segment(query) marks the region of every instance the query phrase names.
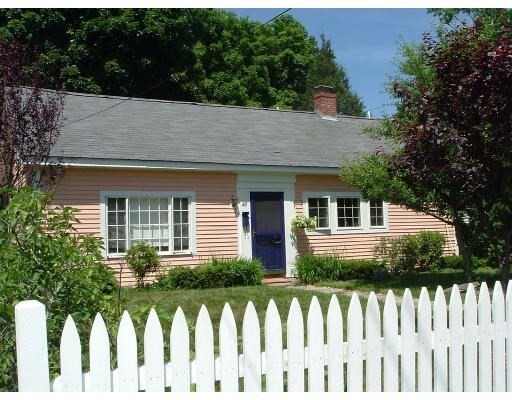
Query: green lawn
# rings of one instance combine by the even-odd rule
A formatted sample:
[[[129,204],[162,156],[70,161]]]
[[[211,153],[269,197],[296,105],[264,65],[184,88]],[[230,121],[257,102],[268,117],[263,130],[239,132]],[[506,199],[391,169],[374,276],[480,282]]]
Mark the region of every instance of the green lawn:
[[[307,313],[312,297],[316,294],[325,317],[332,295],[319,292],[306,291],[299,289],[260,285],[262,286],[193,290],[177,290],[167,291],[155,289],[139,290],[124,287],[121,292],[123,306],[131,315],[139,337],[143,336],[143,329],[150,307],[154,307],[157,312],[166,336],[170,332],[171,322],[177,307],[181,306],[185,315],[192,334],[193,334],[197,317],[202,304],[206,306],[209,312],[215,332],[217,332],[224,304],[229,303],[235,317],[239,334],[241,333],[243,317],[248,301],[253,301],[262,329],[264,325],[266,308],[270,299],[274,299],[280,314],[284,329],[291,301],[294,297],[298,299],[306,322]],[[344,317],[348,309],[350,298],[346,296],[337,296]],[[365,300],[361,299],[364,308]]]
[[[322,286],[367,292],[373,291],[377,293],[386,294],[390,288],[397,295],[402,296],[405,289],[409,287],[414,298],[419,297],[422,286],[426,286],[432,299],[439,284],[445,289],[449,288],[456,284],[467,283],[462,271],[452,271],[422,272],[424,273],[412,273],[400,276],[395,276],[386,280],[378,281],[370,279],[358,279],[342,281],[326,281],[318,282],[315,286]],[[499,272],[497,269],[481,268],[474,271],[473,281],[481,282],[486,281],[490,289],[492,289],[496,280],[499,280]]]

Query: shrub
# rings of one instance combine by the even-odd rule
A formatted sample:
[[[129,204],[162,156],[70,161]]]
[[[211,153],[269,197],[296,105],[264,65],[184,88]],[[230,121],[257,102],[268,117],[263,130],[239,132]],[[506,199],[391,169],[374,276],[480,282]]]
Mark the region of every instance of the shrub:
[[[220,259],[214,258],[211,262],[202,264],[194,268],[178,267],[171,268],[164,274],[157,278],[156,287],[164,289],[198,289],[228,287],[239,286],[249,286],[260,285],[264,275],[263,267],[260,261],[256,259],[250,260],[241,258],[227,259]]]
[[[451,255],[447,256],[441,257],[440,261],[438,264],[437,268],[441,270],[447,269],[452,270],[463,270],[464,268],[463,261],[462,257],[455,255]]]
[[[0,302],[2,306],[0,310],[0,343],[2,343],[2,355],[0,359],[0,390],[9,391],[16,390],[14,307],[19,301],[30,299],[38,300],[46,306],[48,321],[48,333],[50,360],[50,372],[54,375],[58,370],[57,365],[60,336],[66,317],[71,314],[79,330],[87,330],[97,312],[101,312],[106,321],[115,316],[115,309],[112,304],[117,284],[112,270],[102,263],[101,240],[91,235],[78,234],[72,224],[78,221],[75,216],[75,210],[69,207],[49,208],[49,198],[42,193],[29,188],[20,189],[1,189],[8,191],[12,199],[4,209],[0,209]]]
[[[439,265],[444,248],[445,242],[445,236],[438,232],[423,231],[418,234],[387,238],[382,238],[379,244],[374,249],[374,254],[379,258],[385,261],[388,271],[395,274],[403,274],[411,271],[416,268],[420,270],[436,269]]]
[[[416,267],[422,270],[436,269],[441,259],[446,241],[445,237],[441,232],[426,231],[422,231],[417,235],[415,235],[417,242],[417,256]]]
[[[126,254],[125,260],[128,266],[136,278],[136,284],[138,288],[144,287],[144,280],[148,274],[159,271],[161,264],[160,258],[155,247],[144,241],[140,241],[129,249]]]
[[[295,273],[300,282],[307,284],[313,284],[320,281],[327,280],[337,280],[360,279],[370,278],[378,271],[383,268],[383,263],[375,260],[345,259],[337,255],[315,255],[309,253],[298,256],[295,262]]]

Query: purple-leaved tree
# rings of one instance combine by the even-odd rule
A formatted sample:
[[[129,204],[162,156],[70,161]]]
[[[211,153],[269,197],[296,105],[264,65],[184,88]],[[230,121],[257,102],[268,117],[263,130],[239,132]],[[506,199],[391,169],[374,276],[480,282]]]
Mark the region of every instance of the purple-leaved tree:
[[[486,35],[485,26],[477,21],[472,27],[463,26],[453,31],[439,42],[426,36],[426,65],[431,68],[433,79],[426,85],[408,85],[396,82],[394,91],[407,118],[397,118],[392,122],[401,135],[402,149],[392,157],[392,169],[403,174],[413,187],[416,181],[434,194],[436,208],[450,210],[450,215],[459,219],[457,236],[460,244],[469,243],[473,239],[466,236],[478,234],[487,247],[491,258],[500,265],[502,285],[506,288],[509,278],[511,248],[512,244],[512,26],[508,24],[501,27],[496,35]]]
[[[59,162],[51,162],[49,158],[50,151],[58,137],[62,123],[63,102],[64,97],[62,92],[42,89],[33,55],[24,45],[0,38],[0,189],[28,185],[42,186],[52,184],[60,171]],[[0,208],[4,208],[11,198],[8,191],[3,190],[0,194]]]

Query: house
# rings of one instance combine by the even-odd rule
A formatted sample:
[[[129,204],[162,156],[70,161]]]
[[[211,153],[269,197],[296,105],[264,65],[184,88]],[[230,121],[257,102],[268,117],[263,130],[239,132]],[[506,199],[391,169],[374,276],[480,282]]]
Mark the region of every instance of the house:
[[[295,258],[300,252],[339,253],[346,257],[372,258],[373,248],[383,236],[395,236],[426,230],[439,230],[448,236],[448,251],[455,251],[455,240],[452,228],[428,216],[423,215],[380,201],[366,201],[358,190],[341,182],[338,175],[340,163],[355,155],[374,151],[383,144],[362,133],[362,129],[373,124],[375,120],[336,115],[336,96],[323,87],[315,94],[316,112],[282,111],[278,110],[68,93],[65,100],[65,120],[61,135],[52,153],[56,157],[62,157],[65,173],[57,187],[53,202],[78,208],[79,232],[98,234],[105,240],[105,259],[115,270],[123,267],[123,254],[134,243],[143,238],[154,245],[170,266],[194,266],[215,257],[260,257],[268,273],[291,276]],[[298,236],[291,228],[291,219],[298,214],[317,217],[318,225],[316,230]],[[124,268],[123,283],[133,283],[130,273]]]

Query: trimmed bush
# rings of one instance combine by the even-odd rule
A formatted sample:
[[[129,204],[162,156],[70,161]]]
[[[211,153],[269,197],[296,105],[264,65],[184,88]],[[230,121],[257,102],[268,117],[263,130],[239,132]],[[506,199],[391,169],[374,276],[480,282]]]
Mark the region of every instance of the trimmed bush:
[[[200,265],[194,268],[179,267],[175,267],[169,270],[158,278],[154,286],[163,289],[198,289],[215,288],[239,286],[251,286],[260,285],[264,275],[263,266],[259,260],[252,260],[240,258],[230,259],[218,259],[214,258],[211,262]]]
[[[148,274],[159,271],[161,264],[160,258],[155,247],[144,241],[140,241],[129,249],[126,254],[125,260],[128,266],[136,278],[136,284],[138,288],[144,288],[144,280]]]
[[[320,281],[327,280],[336,280],[363,279],[372,277],[375,273],[383,268],[383,262],[375,260],[351,259],[344,259],[336,254],[314,255],[309,253],[300,256],[296,259],[295,266],[295,273],[300,282],[307,284],[313,284]]]
[[[424,271],[438,268],[445,244],[445,236],[439,232],[422,231],[418,234],[387,238],[382,238],[379,244],[374,249],[374,254],[385,262],[388,271],[394,274],[404,274],[416,269]]]
[[[462,257],[455,255],[451,255],[449,256],[445,256],[441,258],[439,263],[438,264],[438,269],[443,270],[447,269],[452,270],[463,270],[464,266]]]

